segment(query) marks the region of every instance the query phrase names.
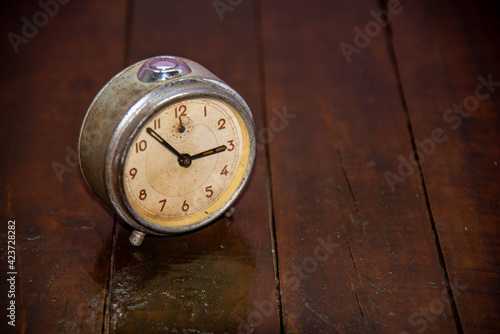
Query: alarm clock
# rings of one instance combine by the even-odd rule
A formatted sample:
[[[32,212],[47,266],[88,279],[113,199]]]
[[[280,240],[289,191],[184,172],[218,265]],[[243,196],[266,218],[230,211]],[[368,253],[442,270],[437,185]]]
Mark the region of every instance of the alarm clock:
[[[88,109],[81,128],[78,148],[81,170],[88,185],[98,197],[114,209],[119,216],[134,229],[129,239],[132,245],[140,246],[146,234],[161,235],[172,235],[192,231],[203,227],[229,211],[247,183],[255,161],[256,147],[255,127],[251,111],[241,96],[224,82],[198,63],[188,59],[172,56],[158,56],[135,63],[112,78],[99,92]]]

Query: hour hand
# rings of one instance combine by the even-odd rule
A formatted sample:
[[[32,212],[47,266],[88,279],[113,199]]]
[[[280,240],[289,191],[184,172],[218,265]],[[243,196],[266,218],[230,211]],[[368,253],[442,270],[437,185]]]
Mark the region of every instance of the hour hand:
[[[226,150],[227,148],[227,146],[226,145],[222,145],[217,147],[191,156],[191,160],[193,160],[208,156],[222,152]]]
[[[184,158],[182,154],[181,154],[174,148],[168,143],[158,134],[152,129],[149,126],[146,130],[149,135],[150,135],[162,145],[175,155],[176,155],[178,159],[182,159]]]

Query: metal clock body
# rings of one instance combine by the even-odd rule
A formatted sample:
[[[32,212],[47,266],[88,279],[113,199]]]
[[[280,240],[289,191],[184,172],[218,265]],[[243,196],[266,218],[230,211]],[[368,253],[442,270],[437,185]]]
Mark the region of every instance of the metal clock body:
[[[241,96],[225,83],[196,62],[184,58],[169,56],[158,56],[137,63],[125,69],[109,81],[97,95],[88,110],[81,128],[79,143],[80,166],[86,181],[95,194],[110,206],[130,225],[135,229],[130,238],[132,245],[140,245],[145,234],[168,235],[187,232],[203,227],[227,211],[244,188],[254,164],[256,146],[255,127],[250,109]]]

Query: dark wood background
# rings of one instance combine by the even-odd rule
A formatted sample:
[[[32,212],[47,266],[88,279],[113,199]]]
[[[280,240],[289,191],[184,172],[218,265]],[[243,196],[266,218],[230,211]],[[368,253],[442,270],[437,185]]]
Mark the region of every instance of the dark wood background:
[[[500,6],[498,1],[388,1],[266,1],[236,0],[177,1],[155,0],[60,0],[24,1],[0,0],[1,53],[0,104],[1,127],[1,221],[0,328],[2,333],[249,333],[500,333],[500,190],[499,118],[500,102]],[[168,238],[148,237],[139,249],[128,245],[129,228],[91,194],[82,178],[75,154],[81,121],[94,95],[116,72],[140,59],[163,54],[183,56],[201,63],[241,93],[254,112],[260,145],[253,175],[233,218],[224,218],[197,233]],[[16,223],[16,327],[7,325],[7,228],[9,219]],[[389,21],[383,13],[389,9],[394,13]]]

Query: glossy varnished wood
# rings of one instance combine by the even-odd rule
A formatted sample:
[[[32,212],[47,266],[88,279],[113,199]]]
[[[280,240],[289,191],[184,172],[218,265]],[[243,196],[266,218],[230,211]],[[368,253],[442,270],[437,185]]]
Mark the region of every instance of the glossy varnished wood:
[[[461,6],[454,6],[451,0],[437,3],[412,4],[393,21],[394,43],[401,76],[401,81],[416,142],[424,143],[417,147],[433,217],[457,308],[461,327],[464,333],[497,333],[500,327],[500,283],[499,260],[500,245],[499,218],[500,157],[499,146],[500,71],[498,37],[500,31],[498,3],[490,1],[479,4],[471,2]],[[444,140],[432,143],[432,132],[442,128]],[[396,192],[402,189],[397,185]]]
[[[348,62],[338,46],[343,42],[354,44],[355,27],[362,27],[373,18],[369,11],[380,11],[379,1],[345,2],[286,3],[287,15],[282,15],[284,2],[262,2],[262,31],[266,79],[265,83],[269,125],[273,122],[272,108],[285,108],[296,116],[270,143],[271,167],[283,310],[284,329],[294,332],[317,331],[366,332],[383,332],[414,331],[419,309],[447,294],[430,223],[419,174],[415,173],[402,185],[397,193],[392,193],[384,178],[384,172],[392,167],[398,156],[412,151],[411,136],[406,126],[405,111],[398,90],[398,83],[386,34],[381,33]],[[453,332],[455,326],[450,305],[444,305],[441,316],[433,321],[424,320],[430,332]],[[314,253],[318,240],[331,237],[336,246],[332,255],[322,262]],[[298,272],[300,268],[307,273],[301,276]],[[292,25],[295,33],[287,33]]]
[[[17,272],[16,287],[17,312],[16,327],[9,327],[2,311],[1,332],[62,333],[100,332],[102,328],[102,317],[108,270],[109,253],[113,226],[113,215],[108,209],[104,209],[88,189],[80,173],[76,153],[79,129],[87,107],[100,87],[123,66],[124,17],[125,7],[122,1],[75,1],[59,7],[57,12],[30,38],[28,43],[19,45],[19,52],[15,53],[6,37],[8,32],[21,33],[23,25],[22,16],[32,22],[32,16],[42,9],[36,2],[25,4],[5,0],[2,4],[1,42],[2,72],[1,79],[2,157],[2,233],[6,231],[7,219],[16,219]],[[7,292],[4,286],[6,267],[2,261],[2,309],[6,310]],[[6,234],[2,234],[2,248],[6,246]]]

